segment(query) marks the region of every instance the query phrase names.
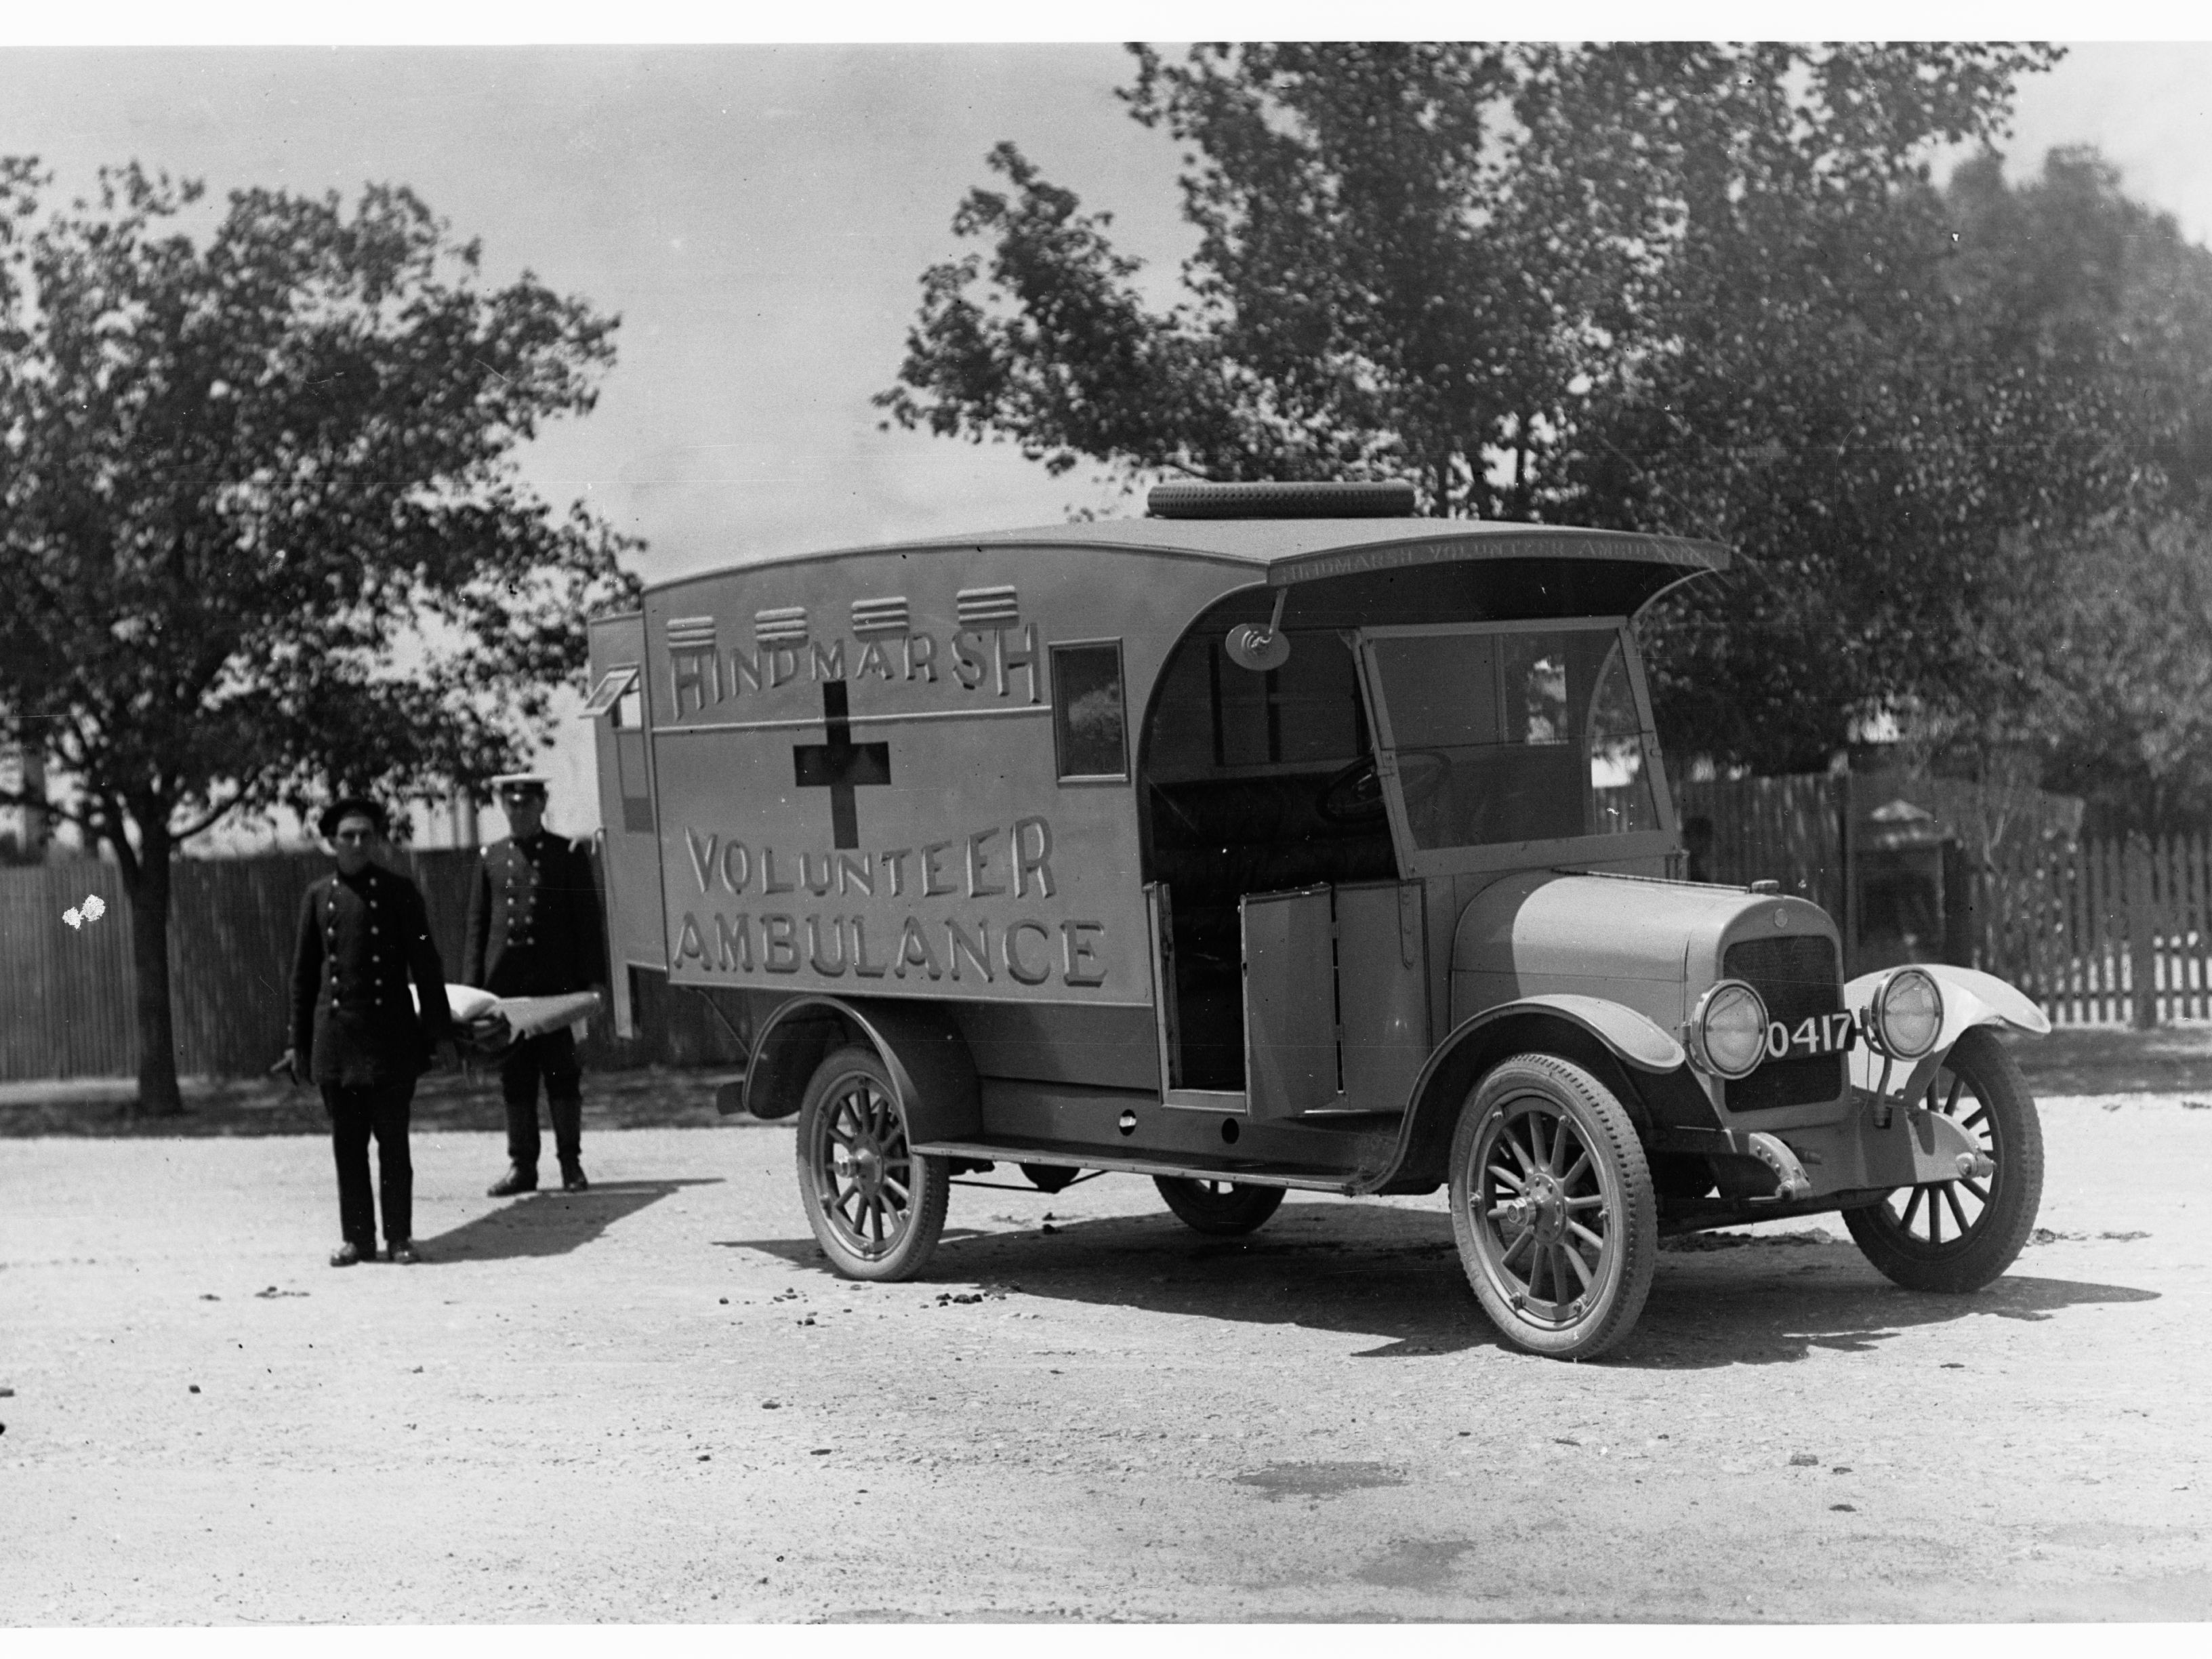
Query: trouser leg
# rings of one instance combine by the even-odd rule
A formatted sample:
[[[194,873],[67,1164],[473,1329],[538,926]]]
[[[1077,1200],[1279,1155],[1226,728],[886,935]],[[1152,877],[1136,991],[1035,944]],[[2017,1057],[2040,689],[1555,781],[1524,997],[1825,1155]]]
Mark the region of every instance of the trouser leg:
[[[564,1027],[538,1040],[540,1046],[538,1061],[544,1079],[556,1154],[565,1171],[580,1158],[580,1073],[571,1033]]]
[[[411,1217],[412,1176],[409,1133],[413,1083],[405,1081],[378,1090],[373,1126],[377,1145],[381,1210],[385,1238],[388,1246],[406,1243],[412,1238]]]
[[[536,1103],[539,1073],[538,1039],[524,1038],[513,1044],[501,1060],[500,1070],[510,1161],[522,1170],[534,1170],[539,1159],[540,1140]]]
[[[373,1091],[324,1085],[321,1091],[331,1126],[332,1147],[339,1194],[342,1237],[366,1255],[374,1253],[375,1243],[375,1221],[368,1157],[374,1112],[371,1098]]]

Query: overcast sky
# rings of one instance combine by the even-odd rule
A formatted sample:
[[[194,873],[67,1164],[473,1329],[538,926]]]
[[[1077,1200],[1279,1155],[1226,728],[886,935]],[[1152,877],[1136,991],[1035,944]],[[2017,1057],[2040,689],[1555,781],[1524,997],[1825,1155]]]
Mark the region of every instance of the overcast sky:
[[[763,553],[1052,520],[1071,506],[1111,507],[1115,495],[1082,472],[1052,480],[1009,451],[881,430],[869,398],[894,380],[923,266],[956,251],[949,218],[993,143],[1009,138],[1091,208],[1113,211],[1116,240],[1170,275],[1189,242],[1177,216],[1172,142],[1130,121],[1115,98],[1128,59],[1115,46],[0,49],[0,154],[37,154],[57,173],[57,191],[88,187],[99,164],[128,160],[206,180],[213,195],[250,184],[354,196],[367,180],[407,183],[463,235],[481,237],[491,280],[525,270],[622,318],[617,362],[592,416],[550,428],[526,465],[549,498],[582,497],[650,544],[639,569],[648,581]],[[2130,192],[2173,213],[2194,240],[2212,234],[2212,44],[2081,46],[2056,72],[2023,83],[2011,150],[2017,169],[2056,144],[2093,143],[2120,167]],[[576,833],[596,823],[587,749],[571,735],[556,755],[555,823]]]

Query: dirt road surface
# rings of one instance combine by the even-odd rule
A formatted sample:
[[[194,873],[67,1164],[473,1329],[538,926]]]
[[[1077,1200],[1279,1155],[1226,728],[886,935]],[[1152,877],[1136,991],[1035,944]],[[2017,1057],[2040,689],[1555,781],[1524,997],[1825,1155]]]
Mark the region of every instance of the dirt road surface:
[[[327,1268],[337,1207],[325,1145],[310,1137],[0,1141],[0,1626],[934,1619],[1848,1621],[2203,1619],[2211,1614],[2212,1111],[2166,1094],[2050,1099],[2044,1237],[1988,1292],[1948,1300],[1906,1294],[1866,1267],[1832,1217],[1667,1252],[1638,1333],[1607,1360],[1573,1367],[1509,1352],[1489,1333],[1459,1272],[1441,1199],[1354,1201],[1297,1196],[1252,1240],[1221,1243],[1185,1231],[1139,1179],[1111,1176],[1054,1195],[957,1188],[946,1239],[926,1281],[870,1288],[825,1273],[800,1218],[787,1127],[592,1132],[592,1191],[500,1203],[481,1194],[502,1162],[495,1135],[430,1132],[415,1139],[423,1266]]]

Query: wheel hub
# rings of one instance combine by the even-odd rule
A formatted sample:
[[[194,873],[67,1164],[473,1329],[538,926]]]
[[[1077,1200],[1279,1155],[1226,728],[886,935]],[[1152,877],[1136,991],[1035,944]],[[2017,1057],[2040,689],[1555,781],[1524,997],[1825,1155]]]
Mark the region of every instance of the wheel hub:
[[[1540,1242],[1547,1244],[1555,1243],[1564,1231],[1567,1212],[1565,1194],[1558,1178],[1545,1171],[1533,1172],[1515,1206],[1521,1226],[1534,1230]]]
[[[882,1148],[871,1140],[856,1139],[852,1144],[839,1144],[833,1149],[838,1176],[854,1182],[864,1196],[872,1199],[879,1195],[883,1189],[886,1161]]]

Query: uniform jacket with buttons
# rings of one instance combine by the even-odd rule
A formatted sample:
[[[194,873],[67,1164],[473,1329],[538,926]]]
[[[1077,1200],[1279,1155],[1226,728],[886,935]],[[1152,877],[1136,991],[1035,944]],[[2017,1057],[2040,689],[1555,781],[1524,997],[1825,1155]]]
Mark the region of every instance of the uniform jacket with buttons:
[[[600,908],[588,854],[579,845],[543,830],[528,839],[504,839],[484,850],[469,910],[463,981],[503,996],[562,994],[604,984],[607,975]]]
[[[309,887],[301,913],[292,987],[291,1044],[316,1083],[356,1088],[410,1080],[429,1066],[432,1045],[453,1030],[442,965],[430,935],[424,902],[415,885],[404,877],[372,863],[354,878],[333,872]],[[410,980],[422,1001],[420,1018],[410,994]]]

